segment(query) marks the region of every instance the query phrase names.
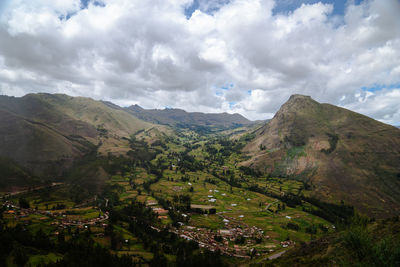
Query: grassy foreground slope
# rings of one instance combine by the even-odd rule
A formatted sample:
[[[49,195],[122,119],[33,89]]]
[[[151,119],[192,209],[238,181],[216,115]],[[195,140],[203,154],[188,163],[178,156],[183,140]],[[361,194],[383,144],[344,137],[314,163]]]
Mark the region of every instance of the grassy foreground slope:
[[[243,149],[251,158],[242,164],[253,167],[265,173],[277,176],[303,180],[313,189],[313,194],[324,200],[337,202],[342,200],[346,203],[353,205],[362,212],[372,216],[387,217],[400,213],[400,133],[399,129],[345,109],[328,104],[321,104],[306,96],[294,95],[281,108],[270,122],[256,132],[256,137]]]
[[[257,266],[400,266],[400,225],[398,217],[375,222],[371,222],[359,217],[354,217],[352,223],[339,232],[327,236],[321,239],[306,243],[299,244],[296,248],[289,251],[280,258]]]

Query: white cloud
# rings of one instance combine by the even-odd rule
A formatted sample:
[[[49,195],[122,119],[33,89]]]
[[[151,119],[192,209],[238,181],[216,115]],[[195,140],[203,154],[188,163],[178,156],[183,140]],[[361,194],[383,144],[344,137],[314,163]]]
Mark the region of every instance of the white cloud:
[[[122,104],[137,103],[149,108],[178,107],[193,111],[216,112],[220,111],[237,112],[254,119],[269,118],[292,93],[308,94],[320,101],[342,105],[389,123],[399,123],[400,106],[389,99],[396,99],[398,92],[392,84],[400,84],[400,18],[400,3],[395,0],[377,0],[365,1],[358,5],[349,4],[342,20],[332,15],[333,4],[304,4],[292,12],[273,15],[275,3],[271,0],[199,1],[199,7],[188,20],[183,11],[193,3],[189,0],[163,0],[151,1],[129,0],[104,0],[105,7],[90,3],[87,9],[80,10],[80,0],[30,0],[16,0],[2,6],[0,18],[0,93],[18,95],[30,92],[60,92],[109,100]],[[360,102],[356,94],[365,97],[362,87],[373,87],[377,85],[386,85],[387,89],[377,92]],[[215,90],[227,84],[235,84],[228,90],[224,90],[217,95]]]
[[[399,108],[400,98],[400,88],[396,88],[391,90],[387,89],[383,89],[377,93],[370,92],[366,92],[362,94],[357,95],[357,101],[356,101],[343,107],[353,110],[387,123],[400,122],[400,112]]]

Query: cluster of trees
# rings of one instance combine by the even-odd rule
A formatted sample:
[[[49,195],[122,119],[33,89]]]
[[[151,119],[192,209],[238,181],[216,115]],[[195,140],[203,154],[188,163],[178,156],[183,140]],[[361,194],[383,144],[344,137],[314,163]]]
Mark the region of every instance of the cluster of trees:
[[[300,230],[300,226],[297,224],[292,222],[288,222],[286,225],[287,228],[293,230],[298,231]]]
[[[246,142],[246,143],[254,139],[257,136],[253,133],[248,133],[243,135],[242,135],[239,140],[240,141]]]
[[[233,140],[226,138],[220,138],[217,142],[222,146],[222,150],[221,148],[220,151],[224,156],[229,156],[230,154],[237,153],[241,153],[241,149],[243,148],[245,144],[242,142],[237,141],[239,140]]]
[[[182,194],[184,195],[175,195],[173,196],[173,200],[174,208],[177,210],[186,211],[190,211],[191,199],[190,195]]]
[[[223,171],[222,175],[218,174],[216,170],[214,169],[213,168],[212,175],[215,177],[227,183],[231,186],[240,188],[242,187],[241,182],[241,181],[235,178],[234,172],[230,172],[229,170],[225,171]]]
[[[217,181],[213,179],[209,178],[206,178],[204,181],[204,183],[207,183],[215,185],[217,184]],[[220,178],[218,176],[214,175],[215,177]]]
[[[101,193],[97,199],[97,203],[95,204],[99,205],[102,209],[106,210],[120,204],[120,201],[119,194],[123,193],[126,189],[122,186],[117,184],[106,184],[103,189]]]
[[[290,134],[285,136],[284,139],[284,143],[287,148],[294,147],[304,146],[306,144],[309,137],[309,130],[308,132],[306,128],[305,130],[304,122],[299,120],[295,120],[291,123],[293,124],[291,133]]]
[[[26,199],[21,197],[20,199],[19,197],[19,204],[20,208],[22,208],[26,209],[30,208],[30,204],[29,203]]]
[[[241,153],[241,150],[245,144],[246,143],[236,140],[231,140],[227,138],[218,138],[207,142],[204,146],[204,151],[208,153],[208,155],[205,159],[211,162],[216,163],[220,166],[223,166],[225,162],[225,158],[228,157],[234,153]],[[218,150],[215,145],[219,145],[220,147]]]
[[[336,148],[339,138],[337,134],[327,133],[326,133],[329,139],[329,143],[330,145],[329,149],[322,149],[321,152],[328,154],[332,153]]]
[[[302,204],[302,201],[300,196],[288,193],[286,194],[277,194],[273,192],[269,191],[265,188],[258,186],[258,184],[253,184],[247,188],[248,190],[266,195],[280,200],[286,204],[288,206],[293,208],[297,206]]]
[[[258,177],[262,176],[262,173],[258,170],[245,166],[241,166],[240,165],[239,170],[242,172],[246,175],[249,175],[254,177]]]
[[[168,147],[165,143],[160,140],[158,140],[154,141],[151,145],[151,147],[159,146],[163,148],[165,150],[169,149],[168,148]]]
[[[56,203],[58,204],[54,206],[53,205],[52,210],[61,210],[66,208],[66,205],[62,203]]]
[[[355,214],[354,207],[352,206],[346,205],[342,202],[341,204],[328,203],[312,197],[304,197],[303,195],[302,199],[307,202],[317,207],[317,209],[313,208],[306,209],[308,208],[303,207],[303,210],[309,213],[313,214],[333,223],[337,223],[338,222],[343,223],[347,223]]]
[[[328,230],[323,224],[319,224],[317,225],[313,224],[306,227],[304,228],[305,232],[311,235],[311,237],[316,234],[317,234],[318,230],[318,228],[323,232],[327,232]],[[302,228],[299,225],[293,222],[289,222],[286,224],[286,228],[289,229],[296,231],[298,231]]]
[[[149,192],[151,191],[151,188],[150,188],[152,184],[156,183],[162,178],[164,169],[159,169],[156,167],[155,167],[150,163],[151,168],[148,169],[148,173],[150,174],[154,174],[156,177],[152,179],[147,179],[142,185],[145,191]]]
[[[182,170],[186,170],[194,172],[198,170],[201,171],[204,169],[204,165],[200,161],[196,160],[194,156],[189,154],[189,152],[192,150],[187,148],[186,150],[180,153],[178,157],[179,159],[178,163],[178,167]]]
[[[160,153],[162,153],[162,150],[158,149],[154,146],[149,147],[148,143],[144,140],[137,140],[135,136],[134,135],[130,137],[129,141],[131,150],[129,151],[128,151],[127,155],[132,159],[143,164],[152,160]]]
[[[63,258],[54,263],[47,264],[43,263],[43,266],[132,266],[136,266],[131,257],[125,256],[119,257],[110,253],[108,249],[100,247],[89,237],[83,233],[74,233],[70,239],[66,239],[64,233],[61,231],[56,239],[53,238],[40,229],[35,233],[31,232],[22,225],[18,224],[14,227],[9,227],[0,221],[0,266],[7,266],[7,262],[11,256],[14,264],[18,266],[25,266],[29,259],[29,255],[42,254],[46,255],[51,252],[55,253],[62,254]]]
[[[340,205],[332,203],[328,203],[312,197],[306,197],[302,195],[295,195],[290,193],[282,194],[276,194],[264,188],[262,188],[256,184],[254,184],[246,188],[251,191],[260,193],[280,200],[288,206],[293,208],[299,205],[302,205],[302,200],[311,204],[315,207],[307,208],[303,206],[303,211],[313,214],[333,223],[340,222],[342,223],[347,221],[355,215],[354,207],[341,203]]]

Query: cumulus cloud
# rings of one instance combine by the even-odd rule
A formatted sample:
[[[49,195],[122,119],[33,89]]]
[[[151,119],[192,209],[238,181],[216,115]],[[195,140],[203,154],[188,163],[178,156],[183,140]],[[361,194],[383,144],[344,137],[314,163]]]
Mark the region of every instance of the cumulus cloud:
[[[399,122],[400,120],[400,112],[399,108],[400,98],[400,88],[396,88],[392,90],[385,88],[377,92],[370,92],[358,93],[355,95],[356,101],[344,106],[345,107],[354,110],[356,110],[368,116],[373,117],[378,120],[382,121],[386,123]]]
[[[303,4],[293,11],[273,13],[277,3],[272,0],[157,0],[153,1],[121,0],[86,1],[87,5],[78,0],[18,0],[3,2],[0,8],[0,94],[21,95],[31,92],[54,92],[85,96],[112,101],[122,105],[139,104],[147,108],[177,107],[192,111],[217,112],[238,112],[252,119],[268,119],[294,93],[307,94],[320,101],[343,106],[388,123],[399,124],[400,105],[395,102],[399,99],[400,69],[400,3],[395,0],[367,0],[357,4],[349,2],[342,17],[333,14],[334,3]],[[379,89],[370,94],[365,92],[378,85]]]

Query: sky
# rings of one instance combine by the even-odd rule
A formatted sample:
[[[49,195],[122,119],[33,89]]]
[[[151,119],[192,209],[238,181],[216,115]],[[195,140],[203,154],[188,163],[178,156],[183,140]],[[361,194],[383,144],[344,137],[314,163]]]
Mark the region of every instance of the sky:
[[[122,106],[137,104],[145,108],[180,108],[190,111],[239,113],[253,120],[271,118],[283,103],[293,94],[309,95],[317,101],[341,106],[393,125],[400,125],[400,0],[319,0],[163,0],[0,0],[0,94],[18,96],[36,92],[61,93],[111,101]]]

